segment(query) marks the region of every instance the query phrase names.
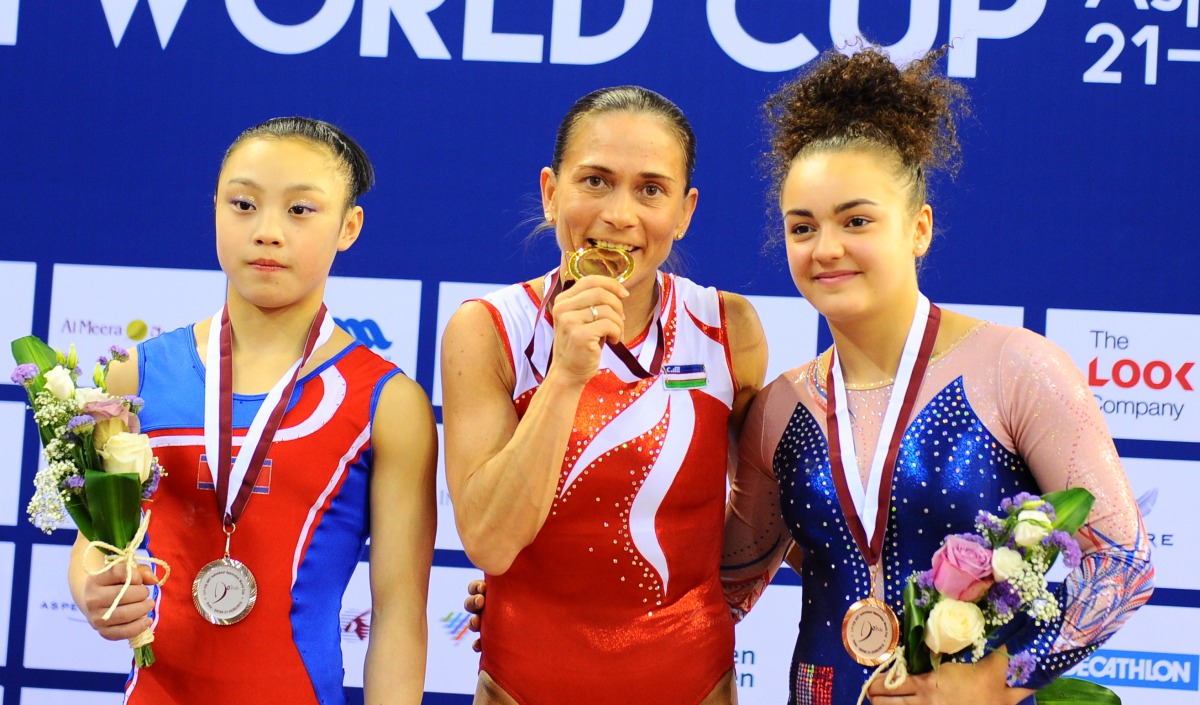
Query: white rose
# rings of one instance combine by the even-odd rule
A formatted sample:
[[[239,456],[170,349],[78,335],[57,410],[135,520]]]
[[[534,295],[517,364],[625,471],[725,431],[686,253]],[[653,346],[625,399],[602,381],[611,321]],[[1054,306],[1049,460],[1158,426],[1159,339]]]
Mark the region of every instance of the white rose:
[[[1026,569],[1026,564],[1020,552],[1006,547],[999,547],[992,552],[992,568],[994,577],[1000,582],[1006,582],[1018,575]]]
[[[127,473],[137,474],[140,483],[145,483],[149,477],[154,458],[147,435],[123,432],[115,434],[108,439],[103,450],[97,451],[103,460],[104,471],[112,474]]]
[[[1023,510],[1018,515],[1018,522],[1014,530],[1013,537],[1017,544],[1023,547],[1029,547],[1037,544],[1048,535],[1051,529],[1051,523],[1048,517],[1044,512],[1036,510]]]
[[[101,389],[88,387],[80,387],[75,390],[75,399],[81,406],[88,403],[104,401],[110,398],[108,394]]]
[[[985,625],[983,613],[976,604],[943,597],[936,602],[927,620],[924,642],[933,653],[944,654],[956,653],[974,644],[983,635]]]
[[[74,392],[75,386],[68,370],[60,365],[50,370],[45,373],[45,386],[57,399],[62,400],[70,399]]]

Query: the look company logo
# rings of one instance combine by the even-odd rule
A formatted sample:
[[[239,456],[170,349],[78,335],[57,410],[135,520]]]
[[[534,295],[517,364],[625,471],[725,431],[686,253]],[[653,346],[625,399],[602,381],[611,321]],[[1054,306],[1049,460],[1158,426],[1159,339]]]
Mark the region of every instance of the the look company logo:
[[[162,326],[151,326],[141,319],[134,319],[124,326],[111,323],[100,323],[87,319],[65,320],[60,329],[61,333],[76,336],[96,336],[113,337],[126,336],[130,341],[139,342],[149,337],[155,337],[163,333]]]
[[[456,645],[462,642],[468,631],[469,614],[462,612],[449,612],[442,620],[443,628],[450,640]]]
[[[355,608],[341,610],[341,633],[343,641],[357,642],[366,641],[369,636],[371,624],[371,609],[363,610]]]
[[[1165,417],[1173,421],[1179,421],[1186,405],[1179,396],[1172,396],[1168,399],[1146,397],[1141,399],[1115,398],[1111,394],[1122,396],[1126,393],[1156,394],[1161,393],[1176,395],[1196,391],[1192,377],[1196,362],[1184,360],[1138,359],[1129,354],[1132,342],[1131,336],[1103,330],[1090,330],[1091,345],[1098,353],[1088,362],[1087,373],[1088,383],[1102,411],[1107,415],[1124,415],[1139,419],[1143,417]]]
[[[1106,650],[1099,650],[1072,668],[1067,675],[1079,677],[1107,686],[1118,686],[1195,691],[1200,690],[1197,680],[1197,670],[1200,665],[1199,655]]]
[[[369,349],[387,350],[394,344],[387,339],[377,322],[372,319],[344,319],[334,318],[335,323],[361,342]]]

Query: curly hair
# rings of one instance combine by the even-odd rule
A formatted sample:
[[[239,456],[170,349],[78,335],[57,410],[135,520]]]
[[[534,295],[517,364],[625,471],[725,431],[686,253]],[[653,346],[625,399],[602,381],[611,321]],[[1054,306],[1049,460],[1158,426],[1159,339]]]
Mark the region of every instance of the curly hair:
[[[898,172],[912,181],[912,206],[919,207],[926,200],[926,174],[940,169],[954,175],[961,161],[956,119],[969,113],[966,88],[940,74],[935,66],[947,50],[935,50],[901,68],[876,48],[866,48],[848,57],[832,49],[824,53],[812,69],[784,85],[764,105],[767,122],[772,129],[771,150],[767,156],[772,182],[772,197],[777,198],[793,161],[800,154],[831,150],[866,149],[892,156],[898,163]]]

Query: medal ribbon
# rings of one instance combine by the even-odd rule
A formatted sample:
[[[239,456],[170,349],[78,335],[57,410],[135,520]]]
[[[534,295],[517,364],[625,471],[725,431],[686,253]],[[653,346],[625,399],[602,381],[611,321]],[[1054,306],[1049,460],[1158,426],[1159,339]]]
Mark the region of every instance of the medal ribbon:
[[[298,374],[313,352],[331,338],[335,325],[323,303],[308,330],[302,355],[283,375],[270,391],[256,413],[243,441],[236,461],[232,461],[233,381],[232,331],[226,305],[212,318],[206,351],[204,434],[206,455],[216,488],[218,506],[225,527],[234,525],[244,510],[263,466],[273,438],[280,425],[296,384]],[[230,493],[230,487],[237,487],[236,493]]]
[[[854,539],[868,566],[874,566],[880,561],[890,502],[891,486],[900,445],[930,359],[940,323],[941,310],[920,293],[916,309],[903,350],[873,456],[866,489],[862,488],[848,407],[842,370],[834,346],[827,375],[827,420],[831,469],[840,505]],[[869,539],[865,527],[872,527]],[[868,505],[868,497],[875,500]]]
[[[634,376],[640,379],[655,377],[660,374],[665,350],[665,338],[660,314],[653,317],[656,328],[656,340],[652,359],[648,371],[623,343],[619,342],[615,344],[605,343],[609,348]],[[563,283],[560,279],[558,271],[554,271],[546,290],[551,293],[544,296],[536,316],[534,327],[546,316],[547,309],[551,307],[558,294],[570,287],[574,282]],[[525,348],[525,353],[536,381],[540,384],[544,379],[544,375],[538,368],[533,358],[536,337],[536,333]],[[546,361],[547,373],[554,355],[552,347]],[[658,289],[661,297],[661,287],[656,279],[655,285]]]

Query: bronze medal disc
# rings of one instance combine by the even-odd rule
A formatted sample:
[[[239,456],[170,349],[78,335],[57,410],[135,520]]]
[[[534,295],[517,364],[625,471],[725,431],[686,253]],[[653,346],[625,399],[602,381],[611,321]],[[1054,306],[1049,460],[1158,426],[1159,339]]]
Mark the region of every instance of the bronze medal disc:
[[[634,261],[630,253],[623,249],[611,248],[599,246],[593,246],[568,253],[567,272],[571,278],[576,280],[589,275],[599,275],[614,278],[619,282],[624,282],[631,276],[634,268]]]
[[[869,597],[853,603],[844,617],[842,628],[842,639],[847,652],[858,663],[864,666],[875,667],[887,661],[894,653],[899,641],[900,627],[897,616],[887,604],[873,597]]]
[[[257,585],[253,574],[239,561],[226,557],[211,562],[200,569],[193,583],[192,589],[194,605],[203,618],[214,625],[232,625],[244,619],[254,606],[257,596]]]

